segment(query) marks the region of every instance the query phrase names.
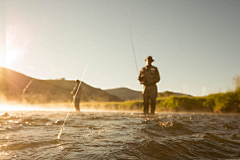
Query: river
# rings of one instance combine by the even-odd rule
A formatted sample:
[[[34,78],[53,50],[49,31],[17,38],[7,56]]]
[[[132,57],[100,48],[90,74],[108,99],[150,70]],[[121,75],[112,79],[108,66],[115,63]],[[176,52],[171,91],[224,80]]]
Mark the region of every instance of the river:
[[[110,112],[84,111],[80,113],[70,112],[61,135],[60,139],[56,139],[67,113],[66,111],[7,111],[0,114],[0,159],[20,159],[24,160],[31,159],[43,160],[48,159],[60,160],[65,159],[147,159],[234,159],[240,159],[240,115],[234,115],[214,114],[198,113],[158,113],[153,116],[145,116],[138,112]]]

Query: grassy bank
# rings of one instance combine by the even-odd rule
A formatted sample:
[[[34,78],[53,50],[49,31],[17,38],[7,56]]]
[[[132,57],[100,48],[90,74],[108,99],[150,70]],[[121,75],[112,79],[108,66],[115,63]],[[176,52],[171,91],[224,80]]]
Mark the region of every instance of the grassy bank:
[[[237,90],[233,92],[222,93],[214,94],[208,96],[202,97],[174,97],[172,96],[168,98],[164,99],[158,98],[157,100],[157,104],[156,109],[159,111],[177,111],[175,112],[181,111],[185,111],[204,112],[225,113],[240,113],[240,89]]]
[[[224,113],[240,113],[240,88],[237,88],[236,90],[232,92],[213,94],[207,96],[201,97],[177,97],[173,96],[161,98],[161,97],[157,98],[156,111],[162,111],[185,112],[201,112]],[[142,110],[143,105],[141,101],[126,101],[124,102],[115,102],[83,103],[81,104],[82,106],[90,109],[105,110],[116,110],[120,111],[131,110]]]

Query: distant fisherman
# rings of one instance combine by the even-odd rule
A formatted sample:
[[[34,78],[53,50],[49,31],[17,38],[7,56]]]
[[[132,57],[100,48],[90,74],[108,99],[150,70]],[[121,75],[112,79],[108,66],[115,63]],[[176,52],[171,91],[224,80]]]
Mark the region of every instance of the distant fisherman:
[[[143,97],[144,103],[143,101],[144,107],[143,111],[145,115],[149,114],[149,102],[150,100],[151,108],[151,114],[154,115],[155,113],[156,103],[156,99],[158,94],[157,87],[156,83],[160,81],[160,76],[157,67],[153,66],[152,63],[155,60],[151,57],[153,56],[148,56],[146,60],[145,58],[146,64],[146,66],[141,69],[140,74],[138,78],[140,84],[143,84]]]
[[[81,85],[79,89],[80,81],[78,80],[75,81],[75,86],[74,87],[72,92],[71,90],[71,95],[72,93],[73,97],[75,104],[75,109],[76,111],[80,111],[80,107],[79,106],[81,97],[82,89]],[[76,94],[76,97],[73,96],[75,96]],[[77,91],[77,94],[76,93]]]

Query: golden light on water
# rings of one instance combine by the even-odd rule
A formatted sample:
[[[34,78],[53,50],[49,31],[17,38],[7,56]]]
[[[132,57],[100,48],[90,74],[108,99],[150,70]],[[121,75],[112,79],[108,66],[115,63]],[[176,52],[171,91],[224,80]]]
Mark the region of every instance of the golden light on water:
[[[0,112],[13,111],[68,111],[68,109],[66,108],[60,107],[62,108],[47,107],[43,107],[39,105],[40,106],[36,105],[32,106],[33,105],[28,105],[12,104],[0,104]]]
[[[0,104],[0,112],[15,111],[62,111],[66,112],[70,110],[72,112],[76,111],[75,110],[74,107],[71,107],[70,109],[69,105],[52,104],[48,105],[38,105],[20,104],[13,104],[3,103],[5,104]],[[92,109],[88,109],[83,107],[85,106],[82,106],[81,112],[118,112],[120,111],[109,110],[99,109],[100,110]],[[5,113],[0,113],[0,117],[3,114]]]

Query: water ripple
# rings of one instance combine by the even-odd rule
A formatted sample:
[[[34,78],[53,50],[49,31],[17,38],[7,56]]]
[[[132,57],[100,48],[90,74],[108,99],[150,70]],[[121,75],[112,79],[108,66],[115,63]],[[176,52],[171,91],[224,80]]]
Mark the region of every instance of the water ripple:
[[[38,112],[30,111],[20,113],[14,112],[4,113],[0,114],[0,153],[1,159],[137,159],[231,159],[239,159],[240,155],[240,117],[236,115],[228,115],[173,113],[160,113],[153,116],[145,116],[141,113],[107,112],[86,112],[78,113],[70,112],[60,139],[55,139],[64,120],[67,112]]]

